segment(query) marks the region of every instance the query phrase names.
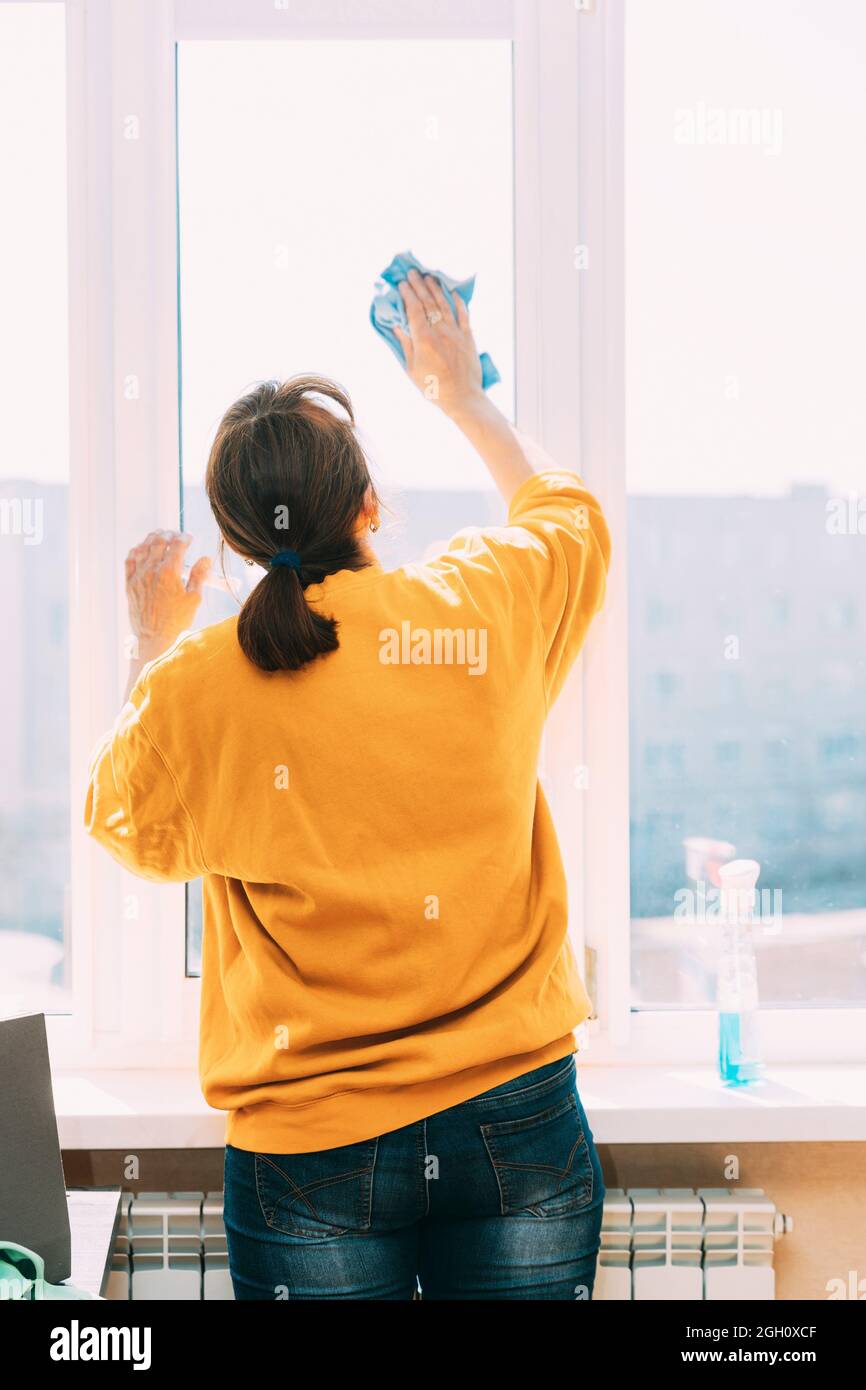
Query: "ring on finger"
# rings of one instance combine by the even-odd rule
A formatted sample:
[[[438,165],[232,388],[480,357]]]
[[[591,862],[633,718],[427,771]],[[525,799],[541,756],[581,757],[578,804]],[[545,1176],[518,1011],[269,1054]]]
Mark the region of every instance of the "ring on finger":
[[[427,312],[427,323],[432,327],[443,321],[443,313],[437,309]]]

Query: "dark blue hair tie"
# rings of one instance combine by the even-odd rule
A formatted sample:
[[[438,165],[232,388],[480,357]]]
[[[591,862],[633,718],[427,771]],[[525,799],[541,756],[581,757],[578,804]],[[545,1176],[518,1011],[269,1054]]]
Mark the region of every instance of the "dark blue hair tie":
[[[270,562],[270,568],[281,567],[285,567],[290,568],[296,571],[300,571],[302,564],[299,554],[293,550],[284,550],[273,556]]]

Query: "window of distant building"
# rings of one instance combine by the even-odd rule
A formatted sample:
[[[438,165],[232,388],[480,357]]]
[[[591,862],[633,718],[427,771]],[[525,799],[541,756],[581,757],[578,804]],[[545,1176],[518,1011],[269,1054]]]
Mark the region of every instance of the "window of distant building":
[[[791,601],[787,594],[775,593],[770,596],[769,609],[769,614],[771,625],[776,628],[781,628],[786,626],[789,620],[791,612]]]
[[[717,741],[715,745],[715,755],[717,763],[722,766],[730,768],[738,765],[741,761],[742,747],[738,741],[728,739]]]
[[[832,631],[842,631],[852,629],[856,624],[857,607],[853,597],[836,597],[826,604],[823,615],[826,626]]]
[[[824,737],[820,742],[820,749],[822,758],[825,763],[837,767],[862,759],[866,740],[862,737],[852,734],[843,733]]]
[[[763,692],[763,699],[765,704],[772,706],[779,706],[787,700],[790,692],[790,681],[786,676],[775,675],[764,681]]]
[[[786,737],[777,737],[766,741],[764,746],[766,763],[776,772],[788,771],[791,761],[791,743]]]
[[[664,670],[656,673],[654,682],[657,695],[663,700],[669,700],[679,691],[681,684],[680,676],[671,671]]]
[[[651,598],[646,605],[647,627],[652,631],[657,631],[672,627],[679,621],[679,608],[676,604],[657,598]]]
[[[721,563],[727,568],[735,566],[739,561],[741,554],[741,540],[735,533],[727,533],[722,538],[720,546],[720,555]]]
[[[866,814],[866,795],[861,791],[845,788],[827,793],[819,799],[818,814],[822,830],[832,834],[850,834],[853,826],[856,835],[856,827]]]
[[[651,742],[646,745],[644,752],[644,761],[646,769],[660,776],[680,774],[685,768],[685,749],[681,743]]]
[[[743,677],[740,671],[727,668],[718,673],[717,679],[719,692],[722,702],[726,705],[735,705],[742,698],[743,690]]]

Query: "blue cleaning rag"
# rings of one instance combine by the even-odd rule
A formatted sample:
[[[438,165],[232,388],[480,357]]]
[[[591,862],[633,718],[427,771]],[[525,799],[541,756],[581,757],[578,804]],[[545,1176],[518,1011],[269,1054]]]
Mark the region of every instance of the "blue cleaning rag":
[[[453,296],[457,293],[468,307],[475,289],[475,275],[463,281],[458,281],[440,271],[427,270],[409,251],[396,255],[377,283],[370,316],[374,328],[386,341],[402,365],[406,366],[404,352],[393,330],[395,324],[408,333],[408,322],[402,299],[397,287],[407,278],[410,270],[414,268],[421,274],[434,276],[438,280],[456,316],[456,309]],[[501,380],[499,372],[488,354],[483,352],[480,356],[483,389],[487,389]]]

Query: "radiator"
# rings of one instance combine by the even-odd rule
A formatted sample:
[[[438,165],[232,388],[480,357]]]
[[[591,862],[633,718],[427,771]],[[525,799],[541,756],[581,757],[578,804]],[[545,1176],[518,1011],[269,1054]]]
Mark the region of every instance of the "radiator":
[[[772,1300],[775,1296],[773,1256],[775,1239],[793,1228],[792,1220],[781,1213],[760,1189],[648,1189],[608,1190],[605,1201],[601,1245],[594,1295],[599,1300]]]
[[[594,1298],[602,1300],[749,1300],[774,1298],[773,1242],[793,1225],[759,1189],[631,1189],[607,1191]],[[232,1300],[233,1294],[228,1269],[222,1193],[123,1193],[120,1224],[112,1258],[107,1297],[114,1300]]]
[[[154,1300],[159,1301],[210,1300],[233,1300],[233,1292],[228,1267],[222,1193],[122,1193],[121,1214],[106,1295],[109,1300]]]

